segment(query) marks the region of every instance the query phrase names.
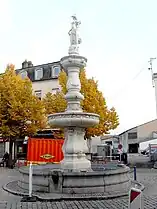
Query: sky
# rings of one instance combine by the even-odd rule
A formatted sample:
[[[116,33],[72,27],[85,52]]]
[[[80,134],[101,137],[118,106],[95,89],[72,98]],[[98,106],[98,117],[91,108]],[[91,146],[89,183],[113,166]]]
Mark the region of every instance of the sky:
[[[113,133],[119,133],[135,126],[156,118],[155,90],[152,86],[152,82],[151,73],[148,69],[149,65],[148,61],[150,57],[157,57],[157,0],[96,0],[7,0],[0,0],[0,72],[4,72],[5,68],[8,63],[13,63],[17,68],[21,68],[21,64],[25,59],[31,60],[34,65],[57,61],[68,54],[69,41],[68,32],[70,28],[71,15],[76,14],[78,19],[81,20],[80,33],[82,40],[80,47],[80,55],[87,57],[88,60],[86,69],[88,77],[93,77],[99,82],[99,88],[103,93],[109,108],[114,106],[119,116],[120,125]],[[153,71],[157,73],[157,60],[153,61]]]

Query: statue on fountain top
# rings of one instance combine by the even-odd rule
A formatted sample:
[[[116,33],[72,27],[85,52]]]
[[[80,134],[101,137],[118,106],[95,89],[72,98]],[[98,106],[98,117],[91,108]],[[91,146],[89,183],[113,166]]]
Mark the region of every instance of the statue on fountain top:
[[[82,22],[78,21],[76,16],[74,16],[76,15],[72,16],[72,21],[71,26],[72,26],[68,34],[69,34],[70,38],[70,41],[69,54],[78,54],[78,47],[79,49],[78,45],[81,43],[81,39],[78,34],[78,30],[79,26],[81,23]]]

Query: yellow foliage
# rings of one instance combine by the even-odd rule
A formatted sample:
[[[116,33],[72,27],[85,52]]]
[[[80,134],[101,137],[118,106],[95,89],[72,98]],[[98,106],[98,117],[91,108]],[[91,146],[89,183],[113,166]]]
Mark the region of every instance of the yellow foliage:
[[[119,124],[119,119],[117,114],[114,108],[108,109],[105,99],[103,96],[102,92],[98,90],[98,84],[93,78],[91,79],[87,79],[85,70],[83,68],[80,72],[81,89],[81,93],[84,95],[84,99],[81,103],[82,108],[84,112],[95,113],[100,115],[100,124],[92,128],[87,128],[86,131],[86,137],[90,138],[91,137],[98,136],[109,133],[110,129],[115,129]],[[47,94],[44,100],[44,102],[47,114],[56,113],[65,111],[66,107],[66,102],[64,98],[64,95],[67,91],[66,87],[67,77],[66,72],[62,71],[59,76],[59,82],[62,88],[62,92],[53,95],[50,93]]]
[[[46,115],[60,112],[64,112],[66,108],[67,104],[66,100],[64,98],[64,94],[62,92],[58,92],[55,94],[48,93],[45,95],[45,99],[44,97],[43,102],[45,106],[46,114],[48,114]]]
[[[62,70],[59,75],[59,82],[62,88],[63,95],[64,94],[68,93],[67,92],[66,83],[67,85],[67,78],[66,73]]]
[[[6,70],[4,74],[0,76],[0,133],[4,136],[2,137],[11,138],[34,134],[38,129],[43,128],[45,127],[46,123],[45,111],[43,103],[37,97],[33,95],[32,90],[32,86],[31,82],[28,78],[24,79],[22,79],[20,75],[16,75],[16,73],[13,65],[8,65]]]

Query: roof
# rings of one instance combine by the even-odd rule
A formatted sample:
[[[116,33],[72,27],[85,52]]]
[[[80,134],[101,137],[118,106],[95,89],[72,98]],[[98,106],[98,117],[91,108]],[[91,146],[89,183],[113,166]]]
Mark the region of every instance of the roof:
[[[147,124],[157,120],[157,119],[154,119],[150,121],[144,123],[131,128],[119,134],[119,136],[124,134],[125,133],[129,131],[131,131],[131,130],[136,128]]]
[[[52,65],[53,63],[53,65],[58,64],[60,64],[60,61],[56,61],[54,62],[46,63],[38,65],[35,65],[24,68],[16,69],[17,71],[26,69],[39,67],[48,65]]]
[[[54,62],[37,65],[27,66],[24,67],[23,65],[21,69],[16,69],[16,72],[17,74],[21,72],[26,71],[27,73],[28,78],[32,81],[30,82],[39,82],[47,80],[51,80],[58,79],[58,76],[53,76],[51,71],[51,67],[60,66],[61,69],[63,67],[61,66],[59,61],[55,62]],[[39,80],[35,79],[35,70],[39,68],[42,68],[43,70],[43,77],[40,79]]]
[[[109,139],[118,138],[118,135],[109,135],[111,134],[107,135],[101,136],[101,140],[105,140]]]

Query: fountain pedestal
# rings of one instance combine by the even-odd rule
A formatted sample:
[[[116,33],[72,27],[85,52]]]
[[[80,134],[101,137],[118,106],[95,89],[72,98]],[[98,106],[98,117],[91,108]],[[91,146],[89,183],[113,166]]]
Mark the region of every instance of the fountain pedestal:
[[[87,144],[84,138],[85,132],[85,128],[94,126],[99,124],[99,115],[91,113],[84,113],[81,107],[80,103],[85,97],[80,93],[81,87],[79,76],[80,70],[86,66],[87,59],[84,57],[79,55],[79,49],[78,44],[80,44],[81,40],[78,36],[78,27],[80,23],[74,15],[71,30],[69,31],[70,39],[69,56],[63,57],[60,61],[61,65],[63,68],[67,75],[67,92],[65,96],[67,103],[67,110],[63,113],[59,113],[48,116],[49,124],[56,127],[60,127],[64,128],[65,136],[65,141],[63,147],[64,158],[62,162],[61,161],[61,166],[63,170],[78,171],[87,171],[91,170],[91,162],[86,158],[86,154],[84,154],[88,152]]]
[[[78,55],[71,55],[61,58],[61,64],[68,76],[67,85],[67,93],[64,98],[67,100],[67,108],[65,112],[53,114],[48,116],[48,120],[50,125],[64,128],[64,135],[65,141],[63,147],[64,158],[61,163],[61,167],[63,170],[78,171],[91,171],[91,162],[87,159],[86,154],[88,151],[87,143],[84,139],[85,132],[85,128],[94,126],[99,123],[99,115],[91,113],[87,113],[83,112],[81,107],[80,102],[84,97],[80,92],[81,86],[79,77],[79,73],[81,68],[85,67],[87,59],[83,57]]]
[[[70,127],[65,130],[65,136],[66,134],[65,143],[63,147],[64,157],[64,158],[61,162],[61,166],[64,170],[83,171],[90,170],[91,168],[91,164],[89,160],[87,160],[85,153],[89,152],[87,147],[86,142],[84,139],[84,132],[85,132],[84,128],[74,128]]]

